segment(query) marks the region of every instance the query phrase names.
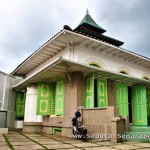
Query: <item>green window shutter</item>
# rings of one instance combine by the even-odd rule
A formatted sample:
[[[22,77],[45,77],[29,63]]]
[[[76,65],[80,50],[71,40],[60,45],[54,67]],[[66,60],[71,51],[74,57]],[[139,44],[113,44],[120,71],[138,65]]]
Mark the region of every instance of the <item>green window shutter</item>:
[[[56,82],[53,82],[52,85],[52,98],[51,111],[52,109],[51,113],[54,114],[55,114],[56,100]]]
[[[25,94],[22,92],[17,92],[16,97],[16,116],[19,117],[24,117],[25,101],[25,97],[26,98]]]
[[[119,108],[119,115],[122,116],[129,116],[128,107],[128,86],[126,84],[118,83],[116,86],[116,97],[117,105]]]
[[[134,109],[133,108],[134,112],[134,117],[133,124],[136,125],[147,125],[147,110],[146,95],[146,86],[142,85],[144,86],[134,86],[133,89],[133,95]]]
[[[64,79],[58,79],[60,80],[56,81],[56,99],[55,110],[55,114],[58,115],[62,115],[64,112]]]
[[[99,79],[97,79],[97,101],[98,107],[107,107],[107,80]]]
[[[150,89],[148,89],[147,92],[147,113],[150,118]]]
[[[87,108],[94,108],[94,76],[92,75],[85,77],[85,96],[84,107]]]
[[[51,89],[51,84],[47,82],[39,82],[38,85],[38,90],[37,105],[37,115],[50,115],[50,107],[51,97],[52,96],[51,92],[52,94]]]

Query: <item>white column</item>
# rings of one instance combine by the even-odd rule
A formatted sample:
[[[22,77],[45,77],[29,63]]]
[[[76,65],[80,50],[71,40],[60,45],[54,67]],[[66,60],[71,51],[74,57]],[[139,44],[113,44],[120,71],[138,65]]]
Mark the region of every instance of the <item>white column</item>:
[[[27,122],[43,122],[43,117],[39,115],[36,115],[37,99],[37,91],[38,93],[37,88],[37,86],[36,85],[32,85],[28,87],[27,88],[26,99],[25,110],[25,114],[24,121]]]

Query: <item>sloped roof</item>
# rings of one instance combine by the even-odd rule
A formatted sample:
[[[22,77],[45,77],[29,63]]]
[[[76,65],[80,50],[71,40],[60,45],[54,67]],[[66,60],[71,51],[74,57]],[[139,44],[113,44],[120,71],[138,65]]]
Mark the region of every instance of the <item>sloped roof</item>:
[[[99,47],[102,45],[104,46],[102,51],[106,51],[112,49],[110,53],[115,53],[115,55],[122,55],[121,57],[125,56],[128,61],[129,58],[132,63],[132,60],[134,63],[134,59],[137,59],[140,64],[140,62],[144,65],[145,63],[146,67],[150,68],[150,58],[140,55],[131,51],[124,49],[120,47],[115,46],[109,43],[91,36],[87,35],[80,34],[73,31],[66,30],[62,30],[62,31],[55,35],[54,37],[49,40],[44,44],[37,50],[21,63],[21,64],[10,74],[18,76],[25,75],[32,70],[41,64],[42,64],[52,57],[59,52],[65,49],[65,47],[67,47],[67,40],[64,36],[64,35],[68,35],[69,36],[68,39],[72,38],[75,40],[71,42],[83,44],[85,42],[83,41],[88,42],[89,47],[92,43],[97,43],[97,47]],[[52,49],[52,45],[53,46],[60,48],[54,54],[54,49]],[[45,51],[50,54],[45,55]],[[48,48],[48,49],[46,48],[47,46]],[[42,59],[42,60],[40,59],[41,57]],[[49,57],[50,55],[51,57]],[[131,59],[133,58],[133,60]]]
[[[67,46],[66,41],[65,43],[62,39],[63,34],[63,30],[62,30],[57,33],[57,34],[52,37],[46,42],[35,51],[28,57],[19,65],[15,68],[15,70],[10,74],[17,76],[23,77],[24,79],[24,75],[31,71],[32,70],[37,67],[41,64],[48,60],[48,59],[52,57],[58,53],[62,50]],[[43,51],[46,51],[46,53],[43,53]]]
[[[121,41],[113,38],[111,38],[102,34],[107,31],[101,27],[94,21],[90,15],[89,16],[88,9],[86,14],[80,23],[73,31],[81,34],[89,36],[96,37],[96,38],[106,42],[107,43],[109,43],[116,46],[120,46],[124,44],[125,43]]]
[[[84,26],[81,26],[77,28],[73,31],[83,35],[88,36],[89,36],[98,40],[98,39],[105,42],[119,47],[120,46],[124,44],[125,43],[121,41],[105,35],[101,34],[98,32],[96,32],[92,30],[90,30]]]
[[[107,32],[106,31],[106,30],[99,26],[92,18],[89,14],[88,11],[86,14],[76,29],[83,25],[86,26],[91,27],[89,28],[94,28],[100,32],[101,33]]]
[[[125,59],[129,59],[131,62],[132,58],[137,59],[135,58],[136,56],[139,62],[145,61],[144,62],[146,65],[146,67],[150,68],[149,61],[150,63],[150,59],[144,56],[137,54],[133,52],[119,47],[123,44],[123,42],[107,36],[102,34],[102,33],[106,32],[106,30],[99,26],[92,18],[89,14],[88,11],[80,23],[78,27],[73,30],[72,30],[69,26],[65,25],[64,30],[62,30],[49,40],[45,43],[37,50],[21,63],[11,74],[13,75],[20,76],[24,76],[37,67],[42,64],[46,62],[61,51],[62,51],[68,46],[68,42],[66,36],[67,34],[71,36],[73,38],[71,42],[83,44],[83,41],[88,42],[90,46],[94,43],[99,43],[100,45],[104,44],[103,52],[104,51],[105,51],[110,54],[111,53],[114,55],[122,55],[122,56],[126,54]],[[100,47],[96,44],[98,49]]]

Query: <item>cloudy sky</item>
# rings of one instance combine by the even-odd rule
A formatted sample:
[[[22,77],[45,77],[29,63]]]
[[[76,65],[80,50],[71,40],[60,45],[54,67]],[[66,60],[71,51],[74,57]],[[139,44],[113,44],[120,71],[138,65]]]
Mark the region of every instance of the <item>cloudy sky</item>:
[[[61,30],[65,24],[69,25],[73,29],[78,25],[83,18],[85,14],[87,8],[88,8],[91,16],[101,27],[107,30],[106,35],[120,40],[126,43],[121,47],[132,51],[150,58],[150,0],[0,0],[0,71],[10,73],[24,60],[50,38]]]

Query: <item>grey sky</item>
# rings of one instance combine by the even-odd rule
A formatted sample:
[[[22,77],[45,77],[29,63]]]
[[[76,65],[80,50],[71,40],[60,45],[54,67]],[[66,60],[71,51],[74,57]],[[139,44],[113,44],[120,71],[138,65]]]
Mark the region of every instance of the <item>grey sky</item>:
[[[132,51],[150,58],[150,41],[149,43],[150,35],[150,16],[150,0],[88,0],[22,0],[0,0],[0,71],[8,73],[12,72],[18,65],[50,38],[61,30],[65,24],[69,25],[73,29],[78,25],[84,16],[87,8],[89,9],[91,17],[103,28],[107,30],[106,35],[120,40],[126,43],[121,47]]]

